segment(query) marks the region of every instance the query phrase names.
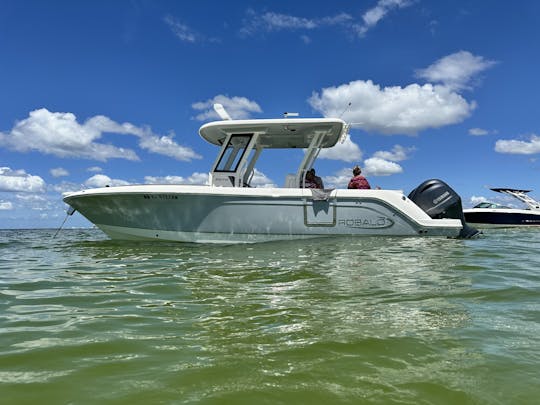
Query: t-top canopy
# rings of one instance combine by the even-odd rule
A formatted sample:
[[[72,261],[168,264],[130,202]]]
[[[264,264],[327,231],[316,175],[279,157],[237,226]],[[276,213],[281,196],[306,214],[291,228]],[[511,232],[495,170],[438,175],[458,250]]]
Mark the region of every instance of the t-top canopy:
[[[223,144],[228,134],[236,134],[259,133],[259,137],[257,141],[257,147],[269,148],[307,148],[315,134],[325,134],[320,145],[323,148],[328,148],[334,146],[340,139],[347,129],[347,125],[343,120],[336,118],[298,119],[292,119],[268,119],[246,120],[228,120],[211,122],[203,125],[199,130],[200,135],[208,142],[219,146]]]
[[[526,190],[507,188],[491,188],[492,191],[499,192],[504,192],[506,191],[518,193],[528,193],[532,190]]]

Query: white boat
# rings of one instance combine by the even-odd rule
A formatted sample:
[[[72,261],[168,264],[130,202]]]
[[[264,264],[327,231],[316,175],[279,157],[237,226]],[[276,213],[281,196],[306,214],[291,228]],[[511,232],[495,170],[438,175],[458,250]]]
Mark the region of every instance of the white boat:
[[[206,243],[243,243],[323,237],[340,235],[347,236],[423,236],[468,237],[478,232],[464,223],[460,197],[448,186],[439,180],[427,180],[407,197],[401,191],[391,190],[308,189],[302,187],[306,173],[313,165],[321,149],[332,147],[347,136],[349,127],[343,120],[335,118],[319,118],[315,119],[295,118],[244,120],[232,120],[221,106],[215,106],[223,120],[205,124],[198,130],[203,139],[219,147],[219,152],[209,175],[209,185],[133,185],[90,189],[64,194],[64,201],[71,206],[68,213],[76,210],[113,239],[159,240]],[[296,172],[287,175],[283,187],[265,188],[250,187],[258,157],[266,150],[272,148],[304,150],[304,156]]]
[[[490,188],[493,191],[512,196],[526,205],[526,208],[514,208],[490,202],[482,202],[470,209],[464,209],[464,215],[467,223],[480,226],[499,227],[522,226],[540,226],[540,203],[526,194],[532,190],[525,190],[509,188]]]

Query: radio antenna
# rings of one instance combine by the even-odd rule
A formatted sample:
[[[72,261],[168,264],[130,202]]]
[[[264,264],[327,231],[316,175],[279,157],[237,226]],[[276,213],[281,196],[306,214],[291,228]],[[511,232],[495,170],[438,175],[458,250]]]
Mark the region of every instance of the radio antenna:
[[[341,119],[342,117],[347,111],[350,107],[352,103],[353,102],[349,102],[347,106],[343,111],[339,117]]]

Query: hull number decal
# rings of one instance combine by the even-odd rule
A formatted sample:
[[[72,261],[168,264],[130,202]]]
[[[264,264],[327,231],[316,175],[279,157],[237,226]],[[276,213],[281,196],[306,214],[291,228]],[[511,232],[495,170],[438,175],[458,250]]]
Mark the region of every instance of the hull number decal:
[[[167,194],[144,194],[143,197],[145,199],[163,200],[167,200],[178,199],[178,197],[177,195]]]

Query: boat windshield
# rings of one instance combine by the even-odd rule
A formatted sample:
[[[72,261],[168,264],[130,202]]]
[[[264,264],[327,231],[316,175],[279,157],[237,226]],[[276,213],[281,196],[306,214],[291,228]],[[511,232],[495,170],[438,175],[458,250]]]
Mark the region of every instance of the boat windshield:
[[[237,135],[232,135],[226,147],[225,153],[221,157],[216,167],[216,171],[223,172],[233,172],[237,171],[238,165],[242,159],[246,148],[253,134],[239,134]]]
[[[505,209],[509,208],[509,207],[493,203],[486,202],[482,202],[473,207],[476,208],[482,208],[501,209]]]

